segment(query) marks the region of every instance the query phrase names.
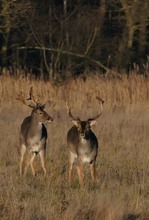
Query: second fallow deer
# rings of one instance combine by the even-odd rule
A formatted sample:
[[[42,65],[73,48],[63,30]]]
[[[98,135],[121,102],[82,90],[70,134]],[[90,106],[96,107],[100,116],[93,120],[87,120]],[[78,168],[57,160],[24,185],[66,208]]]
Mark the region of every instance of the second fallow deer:
[[[30,97],[26,100],[22,91],[19,95],[17,99],[23,103],[24,104],[32,108],[32,111],[30,116],[26,117],[21,125],[20,134],[20,176],[22,176],[23,172],[23,164],[25,153],[27,153],[26,163],[25,167],[24,176],[26,175],[29,165],[31,166],[32,171],[34,177],[35,175],[34,160],[37,154],[39,154],[40,155],[41,163],[44,173],[44,177],[46,177],[46,172],[47,174],[45,163],[46,146],[47,136],[47,130],[44,124],[42,123],[51,122],[53,121],[53,118],[50,116],[44,111],[45,105],[36,102],[33,93],[33,89],[31,86],[30,91]],[[27,104],[28,101],[32,102],[30,103],[32,104]]]
[[[73,165],[76,159],[78,164],[77,168],[80,185],[82,185],[84,176],[83,169],[83,163],[88,163],[90,164],[92,180],[95,181],[96,176],[95,167],[96,160],[98,151],[98,142],[97,138],[93,132],[92,133],[91,127],[95,124],[97,119],[99,118],[102,113],[103,109],[103,105],[104,101],[101,98],[97,97],[95,98],[100,101],[101,105],[100,111],[98,115],[85,121],[82,121],[78,118],[73,117],[71,111],[66,102],[67,111],[68,109],[68,114],[74,126],[68,131],[67,138],[67,143],[69,154],[69,183],[71,186],[72,179]]]

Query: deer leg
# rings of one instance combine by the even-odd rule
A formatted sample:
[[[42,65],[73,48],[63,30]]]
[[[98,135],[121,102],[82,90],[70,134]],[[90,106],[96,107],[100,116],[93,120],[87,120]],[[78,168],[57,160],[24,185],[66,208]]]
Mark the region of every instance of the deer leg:
[[[24,176],[25,178],[29,165],[29,160],[27,160],[26,163],[25,167]]]
[[[36,175],[34,165],[34,160],[36,156],[36,153],[33,153],[30,159],[29,164],[30,164],[33,175],[34,177]]]
[[[40,157],[41,161],[41,163],[44,173],[44,178],[45,178],[47,173],[45,163],[45,150],[43,150],[39,152]]]
[[[70,164],[69,169],[69,184],[71,187],[72,180],[73,168],[73,164]]]
[[[77,167],[78,176],[79,178],[79,182],[82,187],[83,184],[84,175],[83,172],[83,165],[81,161],[79,161],[79,163]]]
[[[21,146],[20,159],[20,165],[19,163],[20,169],[20,177],[22,177],[23,170],[23,166],[24,156],[26,152],[26,148],[25,145],[23,145]]]
[[[26,165],[25,165],[24,178],[26,176],[28,168],[29,168],[31,158],[32,154],[31,152],[27,152]]]
[[[76,156],[74,153],[70,152],[69,153],[69,169],[68,178],[69,184],[71,187],[72,180],[73,170],[73,166]]]
[[[95,182],[96,178],[96,172],[95,161],[94,161],[90,164],[91,174],[93,182]]]

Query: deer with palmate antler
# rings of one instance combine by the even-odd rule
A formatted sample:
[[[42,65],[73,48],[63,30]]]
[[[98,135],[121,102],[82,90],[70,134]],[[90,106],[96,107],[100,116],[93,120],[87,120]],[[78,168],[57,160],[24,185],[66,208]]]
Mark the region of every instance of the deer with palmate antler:
[[[47,136],[47,130],[44,124],[43,123],[49,122],[53,122],[53,118],[47,114],[44,110],[45,106],[45,104],[41,104],[36,102],[33,93],[33,89],[31,86],[29,94],[31,96],[27,99],[26,100],[22,91],[20,92],[22,93],[18,94],[17,100],[21,101],[24,104],[32,108],[32,111],[30,116],[26,117],[21,125],[20,132],[20,175],[22,178],[23,170],[23,164],[25,153],[27,153],[26,163],[25,167],[24,176],[26,175],[29,165],[31,166],[32,171],[34,177],[35,175],[34,160],[37,154],[39,154],[40,155],[41,163],[44,173],[44,177],[46,177],[46,172],[47,174],[45,163],[46,146]],[[29,101],[30,99],[31,104],[27,104],[27,100]]]
[[[72,179],[73,165],[76,159],[77,159],[77,164],[78,162],[77,168],[79,180],[80,185],[83,185],[83,180],[84,176],[83,169],[83,163],[87,163],[86,162],[90,164],[92,180],[95,181],[96,176],[95,167],[96,159],[98,151],[98,142],[97,138],[93,132],[92,133],[91,127],[95,124],[97,119],[99,118],[102,113],[103,109],[103,105],[104,101],[101,98],[97,97],[95,98],[99,100],[101,104],[101,106],[100,111],[98,115],[85,121],[82,121],[78,118],[74,118],[71,112],[71,111],[66,102],[67,111],[68,109],[68,114],[74,126],[68,131],[67,138],[67,143],[69,154],[69,183],[71,186]]]

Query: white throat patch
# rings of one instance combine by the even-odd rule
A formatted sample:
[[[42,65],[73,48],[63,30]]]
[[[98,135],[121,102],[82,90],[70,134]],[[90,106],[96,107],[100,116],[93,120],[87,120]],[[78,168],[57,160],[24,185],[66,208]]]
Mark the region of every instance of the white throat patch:
[[[82,136],[80,139],[80,140],[82,144],[86,144],[86,138],[85,140]]]

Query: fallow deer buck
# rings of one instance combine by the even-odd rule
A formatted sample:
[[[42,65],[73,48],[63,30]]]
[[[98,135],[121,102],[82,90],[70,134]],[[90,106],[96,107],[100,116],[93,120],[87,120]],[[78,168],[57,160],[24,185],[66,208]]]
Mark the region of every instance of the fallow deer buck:
[[[101,98],[97,97],[95,98],[99,100],[101,104],[101,106],[100,111],[98,115],[85,121],[82,121],[78,118],[73,117],[71,111],[66,102],[67,111],[68,109],[68,114],[74,126],[68,131],[67,138],[67,143],[69,154],[69,185],[71,185],[72,179],[73,165],[76,159],[77,159],[77,169],[79,180],[80,185],[83,185],[84,172],[83,171],[83,163],[87,163],[86,162],[90,164],[91,174],[93,182],[95,181],[96,176],[95,167],[96,159],[98,151],[98,142],[97,138],[93,132],[92,133],[91,127],[95,124],[97,119],[99,118],[102,113],[103,109],[103,105],[104,101]]]
[[[20,132],[20,143],[21,147],[20,152],[20,175],[22,178],[23,170],[23,164],[25,153],[27,153],[26,164],[25,166],[24,177],[26,174],[29,166],[30,164],[32,172],[34,177],[35,175],[34,160],[37,154],[41,155],[40,156],[42,168],[44,172],[44,177],[46,177],[45,157],[46,151],[47,131],[47,130],[43,123],[49,122],[53,122],[53,118],[47,114],[44,110],[45,106],[45,104],[41,104],[36,102],[33,93],[33,89],[31,86],[29,94],[31,96],[27,99],[25,99],[23,91],[19,94],[18,95],[17,100],[21,101],[24,104],[32,108],[32,111],[30,116],[26,117],[21,125]],[[27,100],[29,101],[30,99],[31,104],[27,104]]]

